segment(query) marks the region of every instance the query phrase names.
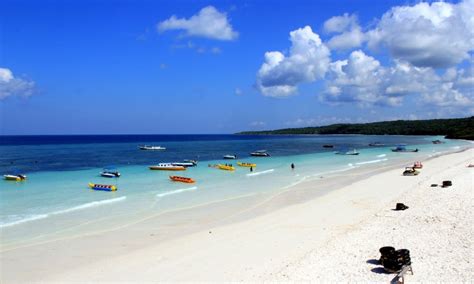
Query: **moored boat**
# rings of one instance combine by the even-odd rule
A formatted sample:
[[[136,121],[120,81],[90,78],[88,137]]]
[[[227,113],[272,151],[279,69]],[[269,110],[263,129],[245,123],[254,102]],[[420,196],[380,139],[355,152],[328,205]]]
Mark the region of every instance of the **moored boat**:
[[[224,154],[223,159],[236,159],[237,157],[237,155],[225,155]]]
[[[440,140],[435,140],[431,142],[434,144],[441,144],[446,143]]]
[[[138,147],[140,148],[138,149],[143,150],[166,150],[166,148],[161,146],[155,146],[147,145],[143,145]]]
[[[117,169],[109,167],[110,168],[104,168],[102,172],[99,174],[103,177],[112,178],[116,178],[120,177],[121,174],[120,173]]]
[[[170,179],[173,181],[187,183],[195,183],[195,180],[191,178],[179,176],[170,176]]]
[[[105,191],[116,191],[117,189],[118,188],[114,185],[97,184],[93,183],[89,183],[89,186],[91,189]]]
[[[268,157],[271,155],[265,150],[258,150],[256,151],[255,151],[249,154],[252,156],[259,157]]]
[[[408,149],[407,150],[406,145],[397,145],[396,148],[391,148],[392,152],[418,152],[418,148],[414,149]]]
[[[253,163],[237,162],[237,165],[243,167],[251,167],[255,168],[257,165],[254,163]]]
[[[334,145],[330,144],[325,144],[321,147],[326,148],[334,148]]]
[[[197,165],[196,163],[183,161],[184,162],[176,162],[170,163],[174,166],[192,167],[196,166]]]
[[[339,151],[334,154],[345,155],[357,155],[361,154],[355,149],[351,149],[353,150],[343,151]]]
[[[4,174],[4,179],[10,181],[25,181],[27,177],[28,176],[21,174],[6,174],[5,176]]]
[[[149,166],[149,169],[152,170],[160,170],[177,171],[182,171],[186,170],[186,167],[182,166],[178,166],[174,165],[171,163],[160,163],[157,165]]]

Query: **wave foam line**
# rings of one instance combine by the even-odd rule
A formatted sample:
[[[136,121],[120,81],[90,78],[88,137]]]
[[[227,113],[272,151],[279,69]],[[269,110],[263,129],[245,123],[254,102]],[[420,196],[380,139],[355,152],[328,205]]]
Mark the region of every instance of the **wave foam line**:
[[[199,189],[195,186],[196,187],[185,188],[172,191],[161,193],[156,195],[156,197],[160,198],[165,197],[171,195],[177,194],[188,191],[196,190]]]
[[[258,172],[252,173],[247,174],[247,176],[256,176],[264,174],[270,173],[274,171],[274,169],[271,169],[267,170]]]
[[[361,165],[368,164],[377,163],[389,160],[387,159],[376,159],[378,160],[373,160],[369,161],[361,162],[356,163],[356,165]]]
[[[76,206],[62,210],[55,211],[48,213],[44,214],[32,215],[16,221],[5,223],[0,223],[0,228],[7,227],[20,224],[27,222],[43,219],[47,218],[54,215],[58,215],[71,212],[99,206],[103,205],[117,202],[125,200],[126,196],[121,197],[109,199],[99,201],[95,201]]]
[[[386,156],[386,154],[381,154],[376,156],[379,158],[387,157]]]

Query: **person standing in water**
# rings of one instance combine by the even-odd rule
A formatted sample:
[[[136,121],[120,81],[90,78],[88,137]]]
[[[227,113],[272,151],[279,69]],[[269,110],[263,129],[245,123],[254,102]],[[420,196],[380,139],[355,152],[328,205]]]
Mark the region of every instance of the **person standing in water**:
[[[250,167],[250,172],[253,172],[253,167]]]
[[[291,165],[291,169],[294,170],[295,168],[295,166],[293,162]]]

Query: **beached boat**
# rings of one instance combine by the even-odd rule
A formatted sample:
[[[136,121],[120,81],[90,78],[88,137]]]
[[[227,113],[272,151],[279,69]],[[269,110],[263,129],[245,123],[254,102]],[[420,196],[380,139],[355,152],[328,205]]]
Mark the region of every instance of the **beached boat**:
[[[419,174],[421,172],[417,171],[414,167],[406,167],[404,172],[403,173],[404,176],[415,176]]]
[[[253,163],[237,162],[237,165],[243,167],[251,167],[255,168],[257,165],[254,163]]]
[[[334,145],[330,144],[325,144],[321,147],[326,148],[334,148]]]
[[[418,161],[414,163],[413,168],[416,169],[422,169],[423,167],[422,163]]]
[[[218,164],[217,167],[218,169],[230,171],[234,171],[235,169],[232,165],[228,165]]]
[[[345,155],[357,155],[361,154],[355,149],[351,149],[353,150],[343,151],[339,151],[334,154]]]
[[[116,178],[120,177],[120,174],[117,169],[108,167],[110,168],[104,168],[102,172],[99,174],[103,177],[112,178]]]
[[[170,179],[173,181],[187,183],[195,183],[195,180],[191,178],[178,176],[170,176]]]
[[[259,151],[255,151],[249,154],[252,156],[259,157],[268,157],[271,155],[265,150],[257,150]]]
[[[150,170],[160,170],[177,171],[182,171],[186,170],[186,167],[182,166],[178,166],[174,165],[171,163],[159,163],[158,165],[154,165],[149,167]]]
[[[385,146],[385,144],[378,142],[374,142],[367,144],[372,147],[378,147]]]
[[[28,176],[21,174],[6,174],[5,176],[4,174],[4,179],[10,181],[25,181],[27,177]]]
[[[235,155],[225,155],[224,154],[223,159],[235,159],[238,157]]]
[[[101,184],[89,183],[89,186],[91,189],[105,191],[116,191],[117,189],[118,188],[114,185],[107,185]]]
[[[417,147],[416,149],[408,149],[407,150],[406,145],[397,145],[396,148],[391,148],[392,152],[418,152],[418,151]]]
[[[153,146],[147,145],[143,145],[138,147],[140,148],[138,149],[143,150],[166,150],[166,148],[161,146]]]

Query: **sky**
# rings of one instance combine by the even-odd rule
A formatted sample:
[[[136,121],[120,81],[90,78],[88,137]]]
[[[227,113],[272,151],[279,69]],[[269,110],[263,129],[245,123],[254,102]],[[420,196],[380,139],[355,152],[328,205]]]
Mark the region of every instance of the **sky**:
[[[0,11],[0,135],[85,134],[195,134],[232,133],[240,131],[315,126],[336,123],[354,123],[387,120],[462,117],[474,115],[474,0],[436,2],[404,1],[308,1],[184,1],[105,1],[45,1],[3,0]]]

